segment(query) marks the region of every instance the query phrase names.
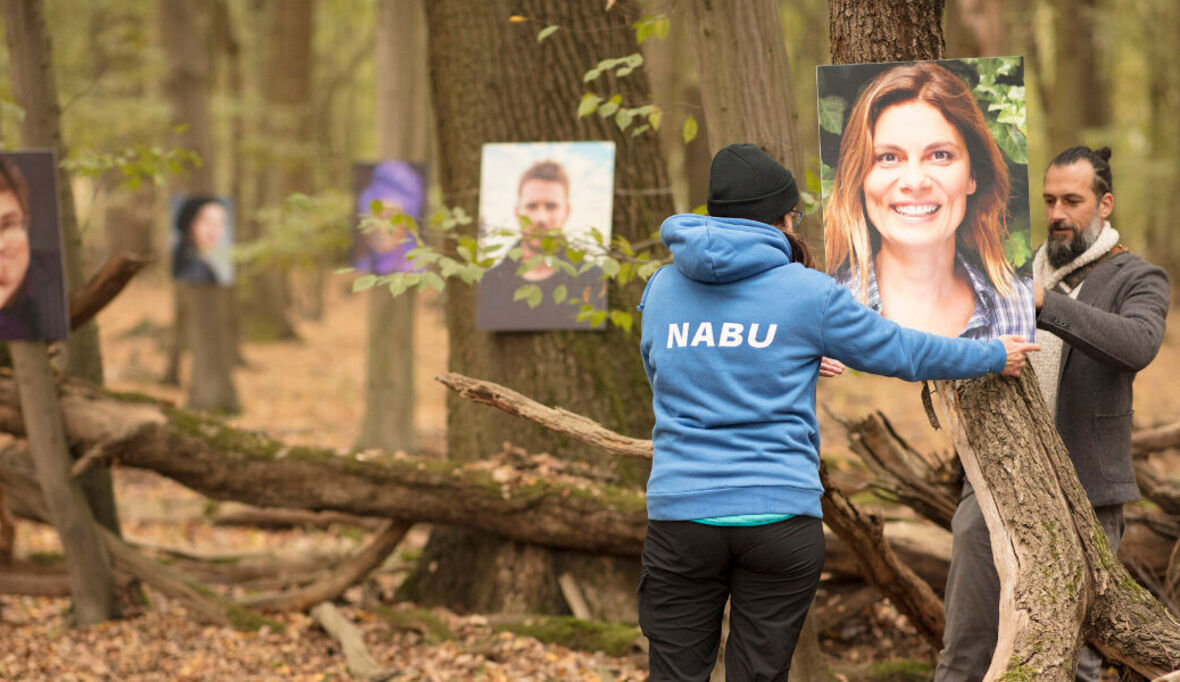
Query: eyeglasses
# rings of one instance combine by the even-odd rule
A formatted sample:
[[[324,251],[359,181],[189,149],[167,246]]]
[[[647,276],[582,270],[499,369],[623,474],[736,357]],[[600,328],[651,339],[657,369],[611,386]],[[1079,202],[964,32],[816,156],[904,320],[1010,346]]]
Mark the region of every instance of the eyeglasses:
[[[794,225],[797,225],[803,221],[806,216],[806,214],[803,209],[797,207],[790,210],[789,213],[792,216]]]

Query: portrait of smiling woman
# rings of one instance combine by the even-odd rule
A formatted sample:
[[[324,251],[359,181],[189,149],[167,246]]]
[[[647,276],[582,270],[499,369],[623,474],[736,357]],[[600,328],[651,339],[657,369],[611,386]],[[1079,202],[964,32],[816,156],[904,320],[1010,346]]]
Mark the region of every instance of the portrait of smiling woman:
[[[1035,331],[1035,315],[1030,278],[1020,276],[1006,256],[1011,183],[1009,166],[970,87],[959,76],[937,62],[898,64],[876,74],[858,97],[844,126],[831,190],[825,198],[825,249],[828,271],[866,305],[904,326],[944,335],[985,339],[1011,333],[1032,341]]]

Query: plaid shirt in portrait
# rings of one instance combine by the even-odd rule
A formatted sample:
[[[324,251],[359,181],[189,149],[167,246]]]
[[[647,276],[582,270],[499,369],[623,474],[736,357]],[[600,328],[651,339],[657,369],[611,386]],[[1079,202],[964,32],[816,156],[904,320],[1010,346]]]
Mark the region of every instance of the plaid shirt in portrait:
[[[1007,334],[1021,335],[1029,342],[1034,341],[1036,329],[1036,318],[1031,278],[1016,276],[1014,283],[1014,290],[1009,297],[1003,297],[992,287],[986,275],[974,266],[960,254],[956,254],[957,261],[967,273],[975,295],[975,306],[972,314],[959,336],[965,338],[988,339]],[[868,262],[868,276],[867,307],[877,312],[881,311],[881,299],[873,262]],[[858,272],[839,272],[836,278],[839,283],[857,296],[859,292]]]

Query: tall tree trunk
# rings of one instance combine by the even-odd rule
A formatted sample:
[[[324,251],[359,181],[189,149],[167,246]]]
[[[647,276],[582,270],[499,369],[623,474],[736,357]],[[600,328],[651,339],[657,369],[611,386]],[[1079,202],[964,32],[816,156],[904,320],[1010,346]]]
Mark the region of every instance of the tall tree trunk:
[[[61,130],[61,111],[58,103],[51,41],[41,0],[4,0],[5,32],[9,53],[15,100],[26,112],[20,124],[22,141],[26,147],[56,149],[59,161],[68,157]],[[65,268],[66,291],[72,291],[84,283],[81,234],[78,227],[71,176],[59,167],[59,205]],[[103,383],[103,371],[97,323],[91,322],[72,330],[66,342],[66,372],[97,384]],[[94,514],[100,523],[116,534],[120,533],[117,509],[108,467],[95,467],[82,478],[81,483]]]
[[[1097,41],[1096,23],[1099,0],[1053,0],[1054,47],[1051,95],[1044,103],[1050,122],[1048,128],[1050,153],[1054,155],[1068,147],[1081,143],[1083,130],[1104,125],[1110,120],[1109,88],[1102,58],[1103,52]]]
[[[617,143],[613,232],[633,240],[647,237],[672,209],[656,135],[632,137],[598,115],[578,119],[574,113],[585,86],[581,75],[604,57],[633,54],[639,50],[630,24],[638,14],[634,2],[622,1],[606,13],[600,0],[579,0],[566,3],[440,0],[427,4],[432,87],[438,130],[440,179],[446,203],[477,213],[481,145],[486,142],[607,139]],[[650,394],[637,351],[637,339],[615,328],[600,332],[487,333],[474,330],[474,290],[451,284],[446,304],[451,369],[512,385],[548,404],[561,404],[629,434],[647,434],[651,427]],[[592,604],[615,604],[594,615],[634,618],[636,563],[501,543],[497,538],[436,530],[408,592],[464,610],[554,611],[563,609],[557,575],[568,570],[580,583]],[[588,448],[545,432],[541,427],[525,427],[450,396],[448,400],[448,451],[451,457],[472,460],[500,451],[505,440],[527,449],[568,457],[593,457]],[[650,97],[646,72],[640,69],[623,78],[608,77],[603,87],[622,94],[624,103],[641,103]],[[611,285],[608,295],[612,308],[633,310],[641,290],[634,284],[625,288]],[[624,478],[635,484],[647,476],[645,463],[619,463]],[[549,23],[563,28],[540,44],[536,33]],[[534,19],[521,24],[506,21],[513,13]],[[592,27],[595,39],[587,42],[582,32]]]
[[[693,31],[702,99],[709,126],[709,146],[713,154],[731,143],[753,142],[793,171],[803,189],[802,156],[797,146],[796,123],[790,80],[790,67],[776,0],[753,0],[737,3],[717,2],[713,0],[691,0],[688,4],[689,21]],[[820,245],[823,237],[822,226],[817,219],[802,223],[799,232],[811,245]]]
[[[262,205],[276,206],[294,192],[310,193],[311,181],[309,152],[305,149],[308,139],[308,109],[311,99],[311,49],[313,0],[290,0],[270,6],[270,30],[264,89],[268,110],[266,127],[270,141],[271,155],[261,171]],[[267,267],[247,277],[240,300],[245,334],[249,337],[264,340],[294,339],[297,335],[290,316],[291,294],[287,273],[281,268]],[[263,226],[252,224],[250,237],[260,236]]]
[[[421,0],[381,0],[377,7],[377,131],[379,160],[426,161],[430,152],[429,87],[426,59],[427,55],[425,11]],[[365,381],[365,409],[358,445],[391,451],[413,451],[416,446],[415,425],[414,349],[416,296],[411,290],[394,298],[384,288],[369,291],[367,366]]]
[[[209,34],[211,17],[200,11],[202,6],[181,0],[160,0],[161,37],[169,59],[168,97],[171,102],[175,121],[186,126],[182,136],[182,144],[200,155],[202,163],[176,185],[190,194],[212,195],[216,193],[212,118],[210,114],[211,87],[210,68],[211,56]],[[229,288],[214,285],[196,284],[177,281],[175,285],[176,320],[173,351],[178,359],[181,346],[191,350],[193,362],[187,402],[190,408],[232,413],[241,410],[231,371],[234,357],[230,323]]]
[[[962,0],[953,6],[946,16],[946,49],[948,58],[991,56],[1004,56],[1010,54],[1008,35],[1005,22],[1006,0]]]

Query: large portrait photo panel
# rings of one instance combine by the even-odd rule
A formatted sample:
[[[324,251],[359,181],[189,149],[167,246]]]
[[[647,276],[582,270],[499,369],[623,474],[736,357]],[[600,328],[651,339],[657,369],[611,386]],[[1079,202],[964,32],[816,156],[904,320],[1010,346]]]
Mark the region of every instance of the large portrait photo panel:
[[[69,333],[68,310],[64,285],[61,229],[59,213],[59,188],[55,153],[47,151],[0,152],[0,340],[38,340],[53,341],[65,339]]]
[[[487,331],[535,331],[565,329],[602,329],[577,318],[584,305],[600,310],[606,308],[606,283],[599,263],[611,238],[615,149],[614,142],[487,143],[482,150],[479,214],[479,252],[494,261],[477,287],[476,329]]]
[[[821,66],[817,68],[825,252],[828,271],[863,304],[901,325],[941,335],[986,338],[1015,333],[1032,342],[1035,334],[1035,314],[1032,291],[1027,144],[1023,60],[1019,56],[914,62]]]

